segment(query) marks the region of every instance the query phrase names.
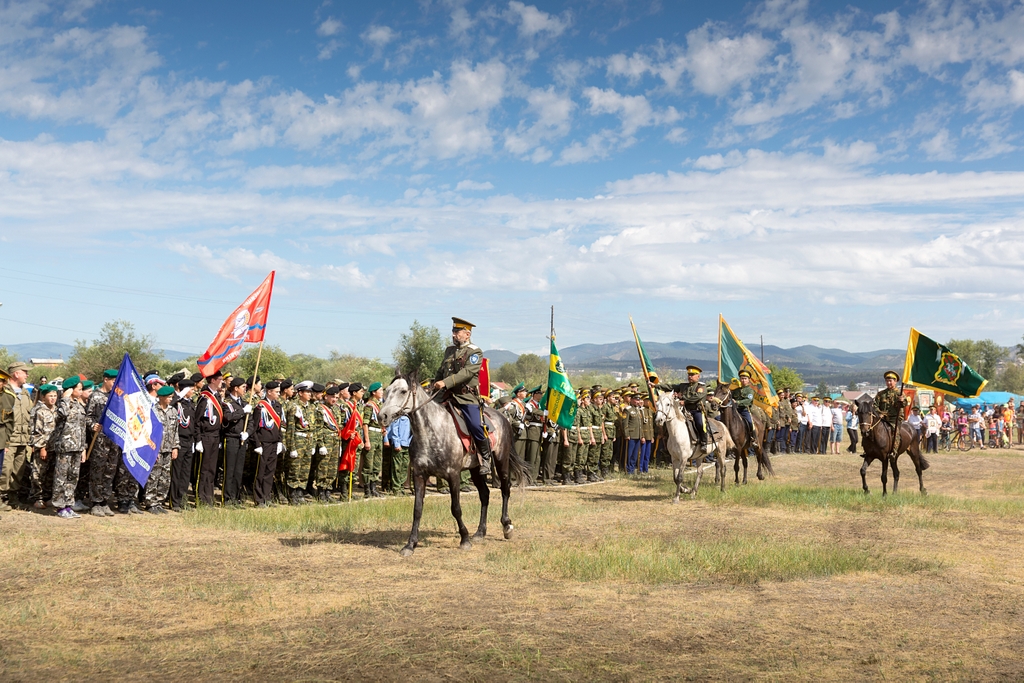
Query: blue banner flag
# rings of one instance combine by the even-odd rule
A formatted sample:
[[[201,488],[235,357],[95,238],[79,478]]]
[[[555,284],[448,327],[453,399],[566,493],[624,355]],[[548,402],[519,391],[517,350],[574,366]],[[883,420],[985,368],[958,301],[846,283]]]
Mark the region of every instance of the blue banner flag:
[[[125,354],[108,400],[102,423],[102,431],[122,449],[122,458],[127,469],[141,486],[145,486],[158,456],[163,437],[163,426],[154,411],[155,401],[145,389],[142,381],[129,357]]]

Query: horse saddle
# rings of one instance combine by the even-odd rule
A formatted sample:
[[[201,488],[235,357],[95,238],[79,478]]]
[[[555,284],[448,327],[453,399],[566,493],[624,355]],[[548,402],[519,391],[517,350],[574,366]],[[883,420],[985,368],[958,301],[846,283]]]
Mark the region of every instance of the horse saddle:
[[[446,403],[445,406],[451,416],[467,457],[466,468],[475,467],[481,465],[475,442],[471,435],[461,410],[451,403]],[[482,409],[481,416],[485,430],[491,445],[492,453],[497,451],[497,441],[496,434],[490,419]]]
[[[690,437],[690,441],[696,451],[700,446],[698,438],[692,415],[687,411],[682,411]],[[710,433],[711,441],[717,441],[720,435],[718,430],[709,418],[705,418],[705,427]]]

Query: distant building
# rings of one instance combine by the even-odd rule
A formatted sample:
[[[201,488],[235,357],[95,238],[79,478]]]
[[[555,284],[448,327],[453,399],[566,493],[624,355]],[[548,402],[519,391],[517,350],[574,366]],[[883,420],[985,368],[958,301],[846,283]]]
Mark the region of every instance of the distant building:
[[[39,367],[58,367],[64,364],[63,358],[54,359],[38,358],[30,358],[29,361],[31,365]]]

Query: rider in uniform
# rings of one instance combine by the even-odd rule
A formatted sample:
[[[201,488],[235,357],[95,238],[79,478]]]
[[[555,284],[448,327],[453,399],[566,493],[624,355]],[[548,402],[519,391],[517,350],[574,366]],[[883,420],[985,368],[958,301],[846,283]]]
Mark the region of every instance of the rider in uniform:
[[[909,402],[895,386],[900,376],[894,371],[890,370],[884,374],[886,388],[879,392],[874,399],[874,404],[884,422],[893,428],[894,437],[892,443],[891,452],[897,452],[900,442],[900,428],[904,414],[904,408]]]
[[[740,386],[731,390],[731,396],[736,406],[738,414],[740,414],[747,426],[748,431],[752,436],[754,432],[752,416],[750,410],[754,400],[754,392],[751,386],[750,376],[749,372],[745,370],[741,370],[738,374]]]
[[[707,396],[706,385],[700,379],[701,369],[694,365],[687,366],[688,383],[676,388],[684,407],[692,417],[697,437],[702,445],[707,445],[708,441],[704,420],[703,409]]]
[[[460,318],[453,317],[452,337],[454,343],[448,347],[434,381],[435,390],[446,390],[451,399],[463,415],[471,435],[475,442],[481,460],[480,475],[490,474],[491,447],[483,427],[479,391],[479,375],[483,360],[483,351],[470,342],[473,324]]]

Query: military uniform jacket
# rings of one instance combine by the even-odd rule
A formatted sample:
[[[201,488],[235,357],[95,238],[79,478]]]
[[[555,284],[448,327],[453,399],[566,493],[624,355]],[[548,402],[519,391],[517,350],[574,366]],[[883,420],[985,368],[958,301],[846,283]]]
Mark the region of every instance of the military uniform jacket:
[[[894,425],[902,416],[903,409],[906,404],[906,398],[902,396],[899,390],[886,388],[877,394],[874,401],[874,405],[881,414],[883,419],[887,422]]]
[[[282,441],[282,432],[287,419],[284,415],[282,407],[278,401],[267,401],[264,398],[254,410],[256,424],[254,433],[254,437],[258,444],[270,444]]]
[[[544,417],[543,412],[537,402],[532,399],[526,403],[526,413],[525,417],[526,429],[526,439],[532,441],[540,441],[542,437],[542,433],[544,424]]]
[[[197,404],[195,413],[197,430],[197,437],[220,437],[224,412],[224,408],[219,398],[206,388],[201,394]]]
[[[81,401],[71,398],[61,398],[57,405],[57,420],[54,450],[58,452],[80,452],[86,450],[86,421],[85,406]]]
[[[454,345],[447,347],[440,367],[435,377],[435,381],[444,381],[446,388],[450,393],[454,401],[462,405],[474,404],[479,403],[479,374],[482,367],[483,353],[481,349],[470,342],[460,346]]]
[[[681,399],[686,408],[692,410],[700,408],[702,403],[707,400],[707,392],[706,385],[702,382],[688,382],[682,394]]]
[[[737,406],[749,409],[752,405],[754,400],[754,390],[750,387],[741,386],[730,391],[732,399]]]
[[[163,427],[163,436],[161,445],[159,451],[161,453],[168,453],[180,447],[180,443],[178,431],[178,415],[176,406],[170,405],[166,408],[162,408],[158,405],[155,405],[154,410]]]
[[[178,417],[178,431],[180,443],[191,443],[195,441],[198,435],[195,423],[195,406],[190,399],[183,399],[179,397],[175,400],[174,404]]]
[[[523,438],[524,434],[525,426],[526,407],[523,402],[516,398],[508,402],[502,409],[502,411],[510,422],[512,427],[516,430],[516,439]]]
[[[0,443],[0,449],[9,446],[26,446],[30,444],[31,434],[30,416],[32,407],[32,401],[24,387],[18,395],[9,385],[5,385],[0,396]]]
[[[223,428],[224,436],[238,438],[243,430],[246,415],[244,409],[246,402],[243,398],[234,396],[228,396],[223,403],[224,410],[223,421]]]
[[[643,438],[649,441],[653,441],[654,437],[654,423],[651,410],[645,405],[640,408],[642,424],[641,425],[641,434]]]
[[[31,433],[31,444],[34,449],[51,448],[50,442],[54,432],[56,424],[56,406],[51,408],[39,401],[33,409],[31,415],[32,430]]]
[[[325,402],[317,405],[317,415],[319,419],[319,444],[329,448],[337,448],[339,444],[341,430],[344,428],[345,424],[342,420],[339,403],[331,406]]]
[[[616,422],[619,416],[614,406],[607,402],[601,409],[601,417],[603,418],[605,433],[609,440],[614,440],[616,436]]]
[[[383,438],[383,431],[381,426],[379,413],[380,407],[375,400],[370,399],[365,403],[362,414],[364,423],[369,429],[371,439]]]
[[[584,444],[589,444],[592,435],[593,415],[591,406],[577,409],[577,422],[581,438]]]
[[[634,406],[629,406],[625,409],[624,422],[624,434],[627,439],[640,439],[642,435],[643,417],[641,412],[641,408]]]

